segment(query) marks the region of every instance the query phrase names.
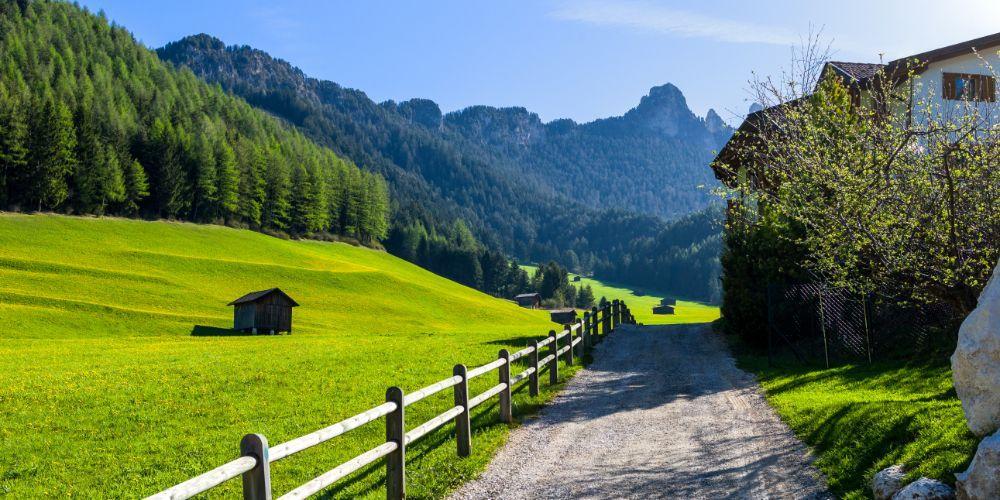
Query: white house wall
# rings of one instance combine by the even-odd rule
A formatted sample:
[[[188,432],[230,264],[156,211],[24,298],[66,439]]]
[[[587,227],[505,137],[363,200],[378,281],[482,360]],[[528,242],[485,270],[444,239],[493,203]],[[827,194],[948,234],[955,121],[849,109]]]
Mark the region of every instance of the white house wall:
[[[970,105],[978,109],[980,114],[994,124],[1000,122],[1000,114],[997,102],[969,102],[943,99],[943,73],[980,74],[998,76],[1000,69],[1000,54],[995,47],[976,54],[970,54],[930,64],[927,69],[916,78],[914,84],[914,118],[917,123],[925,122],[927,113],[930,112],[947,119],[954,119],[970,111]]]

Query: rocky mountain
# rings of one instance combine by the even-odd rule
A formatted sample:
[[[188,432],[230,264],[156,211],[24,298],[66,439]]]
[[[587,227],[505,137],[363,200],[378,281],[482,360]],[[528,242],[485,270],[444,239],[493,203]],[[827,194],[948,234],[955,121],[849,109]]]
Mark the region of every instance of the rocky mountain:
[[[526,261],[555,259],[583,271],[613,270],[621,263],[656,260],[653,256],[626,255],[634,249],[621,242],[655,238],[667,225],[667,220],[708,207],[712,196],[702,186],[715,182],[707,165],[713,149],[718,148],[731,131],[713,112],[704,120],[691,113],[680,91],[671,85],[654,88],[636,107],[622,116],[581,124],[566,119],[545,123],[527,109],[476,106],[445,115],[434,101],[422,99],[376,103],[360,91],[306,76],[300,69],[249,46],[229,46],[208,35],[195,35],[169,44],[156,51],[161,59],[189,69],[198,76],[299,127],[308,137],[388,179],[394,201],[393,229],[387,242],[389,250],[408,258],[426,246],[413,241],[435,240],[436,235],[451,233],[457,220],[467,225],[486,246]],[[611,220],[629,234],[608,235],[605,227]],[[677,241],[680,248],[694,243]]]
[[[711,109],[704,120],[691,112],[681,91],[671,84],[652,88],[637,106],[623,115],[582,124],[566,119],[543,123],[537,115],[522,108],[497,108],[477,106],[447,114],[444,119],[444,125],[500,158],[512,159],[522,175],[536,179],[555,191],[569,197],[579,197],[579,193],[601,182],[603,189],[584,198],[591,207],[618,208],[673,218],[704,208],[712,201],[710,189],[716,182],[707,166],[714,154],[731,136],[733,130]]]

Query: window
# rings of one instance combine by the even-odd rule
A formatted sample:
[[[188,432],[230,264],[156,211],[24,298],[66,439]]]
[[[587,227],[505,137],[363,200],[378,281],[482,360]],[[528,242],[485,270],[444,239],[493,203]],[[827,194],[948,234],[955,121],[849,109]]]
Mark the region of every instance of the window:
[[[943,73],[943,95],[944,99],[955,100],[978,101],[994,102],[996,99],[996,87],[995,80],[991,75],[947,73]]]

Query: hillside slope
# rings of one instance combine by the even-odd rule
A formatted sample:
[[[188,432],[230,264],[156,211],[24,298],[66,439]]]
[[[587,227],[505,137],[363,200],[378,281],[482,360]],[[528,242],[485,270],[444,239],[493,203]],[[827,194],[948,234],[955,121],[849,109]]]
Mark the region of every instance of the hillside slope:
[[[0,2],[0,209],[26,209],[95,214],[135,215],[232,224],[297,233],[337,233],[365,240],[382,239],[387,235],[389,201],[385,181],[312,142],[294,128],[186,72],[164,63],[122,28],[69,2]]]
[[[80,495],[132,497],[151,493],[230,459],[243,433],[263,432],[274,444],[316,429],[379,403],[390,384],[411,390],[449,375],[454,363],[480,364],[495,359],[498,348],[521,348],[527,340],[551,329],[546,313],[522,309],[444,279],[385,253],[338,243],[281,240],[250,231],[184,223],[0,214],[0,425],[0,490],[18,497]],[[233,320],[229,301],[248,291],[280,286],[302,305],[294,311],[294,334],[279,336],[234,336],[226,330]],[[416,471],[446,467],[454,473],[444,477],[412,477],[415,493],[439,495],[454,483],[475,474],[504,437],[505,426],[484,426],[472,461],[455,461],[451,446],[424,447]],[[284,491],[379,441],[383,430],[376,425],[275,467],[275,491]],[[378,496],[380,468],[353,481],[339,494]],[[450,396],[414,408],[412,422],[450,407]],[[523,395],[518,404],[535,404]]]

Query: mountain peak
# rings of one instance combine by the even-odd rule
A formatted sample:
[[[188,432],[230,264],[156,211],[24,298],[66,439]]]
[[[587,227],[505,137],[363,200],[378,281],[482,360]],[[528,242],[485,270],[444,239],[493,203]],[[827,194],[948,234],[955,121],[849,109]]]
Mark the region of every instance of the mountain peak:
[[[173,42],[167,44],[163,49],[168,49],[172,47],[187,47],[204,51],[223,51],[227,48],[223,41],[213,36],[203,33],[190,35]]]
[[[730,127],[717,113],[714,109],[709,109],[706,115],[705,120],[706,127],[710,133],[714,134],[720,132],[725,131]]]
[[[633,122],[637,122],[648,128],[673,136],[688,128],[685,123],[699,120],[688,108],[684,95],[677,87],[669,83],[662,85],[651,88],[648,94],[641,99],[639,105],[625,114],[625,119]]]

